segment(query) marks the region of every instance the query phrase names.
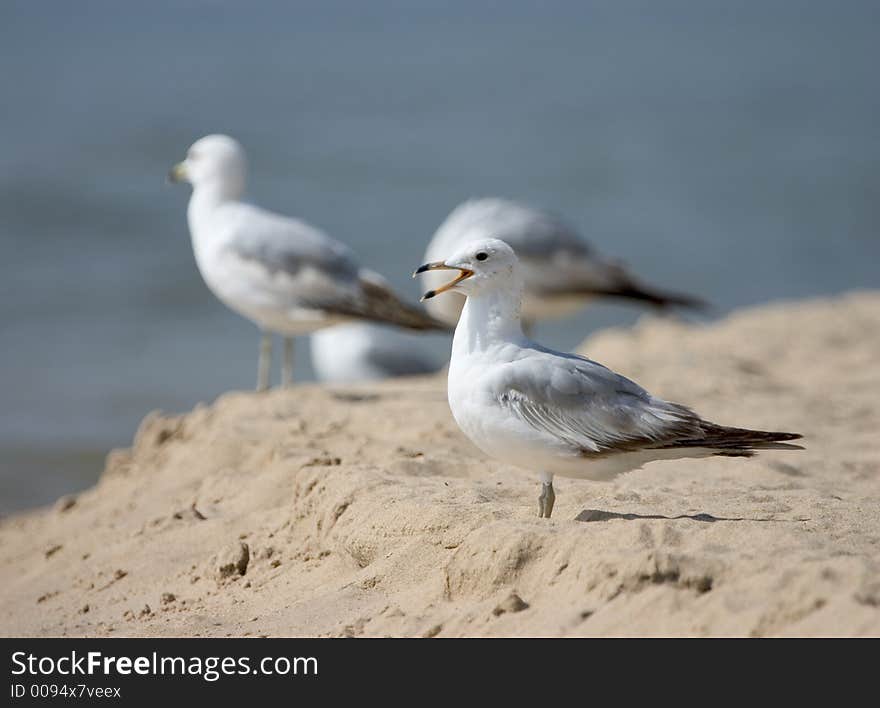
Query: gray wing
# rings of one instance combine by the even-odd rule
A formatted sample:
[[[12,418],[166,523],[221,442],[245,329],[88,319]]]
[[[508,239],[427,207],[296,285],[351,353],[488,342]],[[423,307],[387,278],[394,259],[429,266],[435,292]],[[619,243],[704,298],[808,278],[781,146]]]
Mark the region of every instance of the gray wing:
[[[513,248],[523,265],[523,273],[527,292],[543,296],[603,296],[643,301],[657,306],[676,305],[699,308],[702,304],[697,298],[663,291],[644,285],[623,264],[603,257],[566,221],[550,212],[500,198],[484,198],[464,202],[455,209],[437,231],[426,255],[426,261],[442,259],[468,241],[492,237],[502,239]]]
[[[466,203],[463,215],[464,222],[489,237],[491,232],[511,246],[522,262],[526,287],[530,292],[548,296],[577,294],[627,298],[651,302],[656,305],[673,304],[694,304],[690,299],[668,293],[662,293],[641,284],[623,264],[602,256],[565,220],[551,212],[500,199],[485,199]]]
[[[313,269],[341,282],[350,283],[357,279],[359,268],[356,257],[350,249],[303,221],[280,216],[251,205],[237,205],[238,211],[235,218],[229,222],[233,231],[228,247],[240,258],[258,264],[272,275],[282,273],[294,279],[301,275],[305,269]]]
[[[496,382],[494,393],[500,405],[538,432],[563,442],[583,456],[649,449],[698,448],[711,449],[715,455],[746,457],[761,449],[802,449],[787,442],[801,438],[798,433],[766,431],[718,425],[703,419],[687,407],[655,397],[630,380],[590,360],[574,355],[564,355],[534,345],[523,358],[507,366]]]
[[[438,229],[426,254],[426,261],[438,260],[449,255],[467,242],[487,238],[499,238],[512,246],[522,264],[526,288],[531,293],[548,295],[577,293],[586,294],[617,289],[627,275],[623,268],[604,259],[566,222],[550,212],[500,198],[481,198],[467,201],[456,207]]]
[[[451,252],[467,242],[487,238],[498,238],[508,243],[521,259],[550,260],[567,255],[585,258],[593,256],[593,249],[578,235],[577,231],[551,213],[526,206],[513,201],[497,198],[482,198],[465,201],[453,210],[434,235],[425,260],[433,260],[449,256]]]
[[[690,439],[701,436],[701,419],[688,408],[656,398],[630,380],[592,361],[573,355],[562,355],[538,347],[524,350],[527,355],[504,368],[493,385],[493,394],[501,406],[537,431],[565,443],[582,455],[594,455],[609,451],[633,450],[648,447],[665,447],[677,440]]]
[[[294,307],[318,310],[333,316],[384,322],[415,329],[446,329],[446,325],[439,323],[421,309],[401,301],[381,276],[359,266],[356,256],[349,248],[302,221],[281,216],[250,205],[237,205],[237,212],[228,222],[233,230],[227,241],[230,254],[244,263],[254,265],[267,277],[253,278],[252,287],[261,290],[266,298]]]

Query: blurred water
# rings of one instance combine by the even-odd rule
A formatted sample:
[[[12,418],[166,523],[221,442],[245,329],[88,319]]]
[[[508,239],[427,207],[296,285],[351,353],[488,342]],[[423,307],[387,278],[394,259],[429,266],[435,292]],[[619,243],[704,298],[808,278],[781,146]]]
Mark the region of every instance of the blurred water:
[[[874,2],[627,2],[247,3],[154,0],[150,3],[5,1],[0,7],[0,240],[0,345],[0,511],[41,503],[96,479],[106,449],[128,443],[139,419],[150,409],[183,410],[232,388],[252,386],[258,341],[253,326],[225,310],[202,285],[192,259],[184,215],[188,189],[165,187],[164,174],[196,137],[226,131],[246,144],[253,169],[251,196],[266,206],[304,217],[356,248],[364,260],[413,298],[419,286],[408,278],[434,228],[458,201],[473,195],[504,195],[562,212],[607,253],[624,259],[651,282],[704,295],[725,310],[759,301],[878,286],[880,191],[880,88],[877,81],[880,11]],[[604,305],[539,329],[539,338],[558,347],[572,347],[596,326],[632,321],[637,311]],[[297,364],[299,377],[311,376],[303,342]]]

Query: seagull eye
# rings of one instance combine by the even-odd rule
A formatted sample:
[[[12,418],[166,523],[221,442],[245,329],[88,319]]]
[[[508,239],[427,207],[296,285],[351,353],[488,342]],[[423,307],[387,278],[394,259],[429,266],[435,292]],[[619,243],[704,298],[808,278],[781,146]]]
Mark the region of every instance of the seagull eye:
[[[485,252],[478,252],[475,256],[476,259],[480,261],[484,261],[488,258],[488,254]]]

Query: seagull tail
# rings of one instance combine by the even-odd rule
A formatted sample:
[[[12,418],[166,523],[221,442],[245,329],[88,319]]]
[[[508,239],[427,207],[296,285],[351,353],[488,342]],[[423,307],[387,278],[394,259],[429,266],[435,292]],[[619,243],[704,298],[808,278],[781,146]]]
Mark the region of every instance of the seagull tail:
[[[361,280],[361,289],[366,301],[362,316],[366,319],[419,331],[448,331],[452,329],[449,324],[433,317],[422,308],[405,302],[398,297],[385,283],[366,278]]]
[[[633,280],[626,280],[609,288],[591,292],[591,294],[603,297],[616,298],[649,304],[661,309],[677,307],[700,311],[705,311],[711,308],[708,302],[698,297],[686,294],[664,291],[643,285]]]
[[[759,450],[804,450],[801,445],[791,444],[790,441],[801,439],[802,434],[787,432],[765,431],[723,426],[701,420],[700,427],[702,434],[688,439],[675,441],[668,447],[692,447],[707,448],[714,451],[713,455],[736,457],[751,457]]]

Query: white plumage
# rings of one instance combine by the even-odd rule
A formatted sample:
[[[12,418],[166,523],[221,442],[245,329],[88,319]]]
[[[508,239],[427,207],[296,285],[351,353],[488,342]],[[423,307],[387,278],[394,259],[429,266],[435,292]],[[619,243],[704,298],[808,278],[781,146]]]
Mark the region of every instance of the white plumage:
[[[589,359],[548,349],[528,339],[522,332],[520,307],[524,286],[520,266],[512,249],[502,241],[491,239],[467,243],[446,259],[424,265],[416,272],[459,270],[453,288],[467,297],[454,337],[448,379],[448,400],[455,420],[467,436],[488,455],[519,467],[539,471],[545,483],[540,503],[540,515],[549,517],[553,504],[552,475],[604,481],[654,460],[716,455],[749,457],[758,449],[794,447],[783,443],[800,435],[724,427],[704,420],[687,407],[655,397],[632,381]],[[424,295],[429,300],[451,288],[442,285]]]
[[[446,329],[444,325],[419,308],[401,301],[381,275],[360,266],[352,250],[303,221],[273,213],[242,201],[247,169],[245,154],[238,142],[228,136],[210,135],[191,145],[186,159],[172,170],[170,177],[175,181],[187,180],[194,186],[187,214],[197,266],[208,287],[228,307],[257,324],[264,333],[258,377],[258,389],[268,387],[268,360],[271,350],[270,332],[285,336],[284,383],[289,383],[292,375],[292,337],[352,319],[389,323],[414,329]]]
[[[703,304],[696,298],[658,290],[645,285],[620,264],[601,256],[569,225],[553,214],[512,201],[498,198],[482,198],[467,201],[455,208],[436,231],[426,250],[425,262],[435,261],[456,251],[469,242],[490,238],[501,239],[512,247],[520,260],[524,287],[522,318],[528,325],[542,319],[560,317],[572,313],[593,297],[620,298],[660,307],[669,306],[699,307]],[[464,304],[464,298],[457,292],[431,302],[426,307],[434,316],[454,325]],[[429,287],[442,281],[441,275],[428,273],[426,277]]]
[[[443,365],[448,345],[448,335],[442,343],[437,341],[438,335],[415,335],[390,326],[362,323],[351,323],[325,328],[312,334],[310,340],[312,363],[318,380],[325,383],[355,383],[361,381],[375,381],[395,377],[430,374],[439,370]]]

